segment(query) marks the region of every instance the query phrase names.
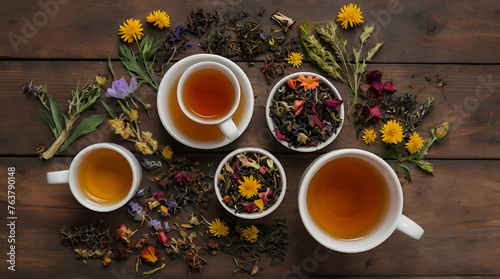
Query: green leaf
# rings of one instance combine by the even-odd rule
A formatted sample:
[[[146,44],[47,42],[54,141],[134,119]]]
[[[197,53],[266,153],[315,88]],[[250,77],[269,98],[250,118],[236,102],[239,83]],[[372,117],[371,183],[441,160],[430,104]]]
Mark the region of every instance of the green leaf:
[[[116,76],[113,69],[109,55],[108,56],[108,68],[111,74],[112,74],[113,80],[116,80]]]
[[[110,116],[110,117],[115,118],[116,118],[116,114],[111,107],[110,107],[103,101],[101,101],[103,105],[107,111]]]
[[[421,160],[419,160],[415,162],[421,169],[431,174],[433,174],[433,165],[431,163]]]
[[[411,172],[409,168],[405,165],[404,164],[400,164],[397,169],[397,171],[401,171],[401,172],[405,173],[406,178],[408,182],[411,182],[412,178],[411,177]]]
[[[84,119],[83,118],[79,125],[75,128],[73,132],[64,143],[61,147],[58,152],[62,152],[63,151],[75,140],[79,137],[81,136],[92,132],[95,131],[102,122],[104,120],[104,116],[98,115],[94,115]]]
[[[62,133],[63,129],[60,121],[62,120],[63,116],[63,115],[59,106],[51,96],[49,96],[50,109],[51,109],[52,116],[57,132],[56,138]]]
[[[47,111],[39,109],[38,113],[41,117],[47,124],[54,134],[55,138],[57,138],[58,137],[56,125],[55,125],[54,121]]]
[[[377,45],[370,50],[368,51],[367,56],[365,60],[366,61],[370,62],[375,53],[376,53],[383,44],[383,42],[381,43],[377,43]]]
[[[122,111],[128,115],[130,115],[131,112],[129,108],[127,108],[128,106],[128,102],[126,107],[120,100],[117,100],[122,109]]]
[[[360,36],[360,40],[362,44],[366,43],[366,42],[371,35],[375,28],[375,25],[370,25],[372,26],[365,26],[363,30],[363,32]]]

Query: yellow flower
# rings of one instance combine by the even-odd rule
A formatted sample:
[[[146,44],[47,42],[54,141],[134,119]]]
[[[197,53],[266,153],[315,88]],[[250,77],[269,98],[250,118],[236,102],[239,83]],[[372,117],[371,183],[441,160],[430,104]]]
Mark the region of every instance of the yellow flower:
[[[168,160],[172,158],[173,154],[173,151],[171,147],[169,146],[171,145],[166,145],[168,146],[165,146],[163,150],[162,149],[161,154],[164,158]]]
[[[121,118],[117,118],[109,120],[108,123],[112,128],[116,134],[120,135],[123,139],[127,139],[135,137],[134,132],[131,127],[129,123],[125,123],[121,116],[119,117]]]
[[[123,40],[123,41],[128,43],[132,43],[134,39],[139,40],[141,39],[143,35],[142,31],[143,31],[142,25],[139,20],[131,18],[131,19],[126,20],[119,28],[119,34]]]
[[[423,140],[419,135],[418,133],[414,131],[412,135],[411,134],[408,141],[405,145],[406,149],[411,153],[413,154],[419,152],[423,146]]]
[[[146,143],[152,148],[153,152],[157,150],[158,145],[156,140],[152,138],[152,133],[148,131],[145,131],[141,132],[142,141]]]
[[[166,14],[166,12],[158,10],[156,11],[152,11],[147,17],[147,22],[154,23],[154,26],[156,26],[161,29],[163,29],[165,27],[170,27],[170,22],[169,15]]]
[[[344,6],[341,10],[341,12],[339,12],[337,22],[341,22],[343,29],[347,29],[349,24],[351,28],[352,27],[364,22],[362,15],[361,17],[362,12],[359,7],[355,4],[350,3],[348,6]]]
[[[255,200],[254,203],[259,209],[261,211],[262,211],[264,207],[264,203],[262,199],[257,199],[259,200]]]
[[[253,243],[257,240],[259,231],[254,225],[251,226],[241,230],[241,236],[245,238],[245,240],[250,242]]]
[[[153,154],[153,150],[148,146],[146,142],[136,142],[135,146],[138,151],[140,152],[144,155],[149,155]]]
[[[382,141],[386,143],[390,143],[395,144],[400,143],[403,139],[403,130],[399,123],[395,120],[390,120],[385,124],[384,124],[380,130],[380,131],[382,135]]]
[[[288,63],[294,67],[299,68],[300,65],[302,64],[303,54],[302,54],[298,52],[290,52],[290,53],[287,60],[288,60]]]
[[[377,137],[377,135],[374,131],[374,129],[365,129],[364,134],[362,138],[366,145],[373,143],[374,143]]]
[[[240,183],[239,187],[239,191],[242,196],[248,199],[258,194],[258,189],[262,188],[260,182],[254,179],[253,175],[249,175],[251,177],[243,176],[244,181],[238,180],[239,184]]]
[[[319,77],[314,77],[314,78],[311,76],[304,77],[304,75],[299,75],[299,79],[298,77],[297,81],[301,82],[300,86],[303,86],[305,91],[314,90],[319,84]]]
[[[226,224],[225,221],[223,221],[221,222],[219,218],[216,218],[213,222],[209,224],[209,231],[215,236],[219,237],[228,235],[229,231],[229,228],[224,224]]]
[[[147,248],[148,249],[143,249],[141,252],[141,257],[145,259],[149,262],[154,263],[158,260],[157,254],[154,247],[152,245]]]
[[[98,74],[97,76],[96,74],[95,81],[101,86],[103,86],[106,82],[107,80],[105,76],[103,75]]]
[[[132,121],[133,122],[138,120],[138,111],[134,109],[131,109],[130,112],[129,117],[130,121]]]

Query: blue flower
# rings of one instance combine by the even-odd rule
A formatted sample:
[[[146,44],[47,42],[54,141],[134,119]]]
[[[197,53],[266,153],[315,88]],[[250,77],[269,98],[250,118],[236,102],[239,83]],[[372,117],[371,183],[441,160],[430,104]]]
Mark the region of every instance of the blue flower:
[[[154,219],[152,219],[149,223],[150,227],[154,228],[157,231],[162,229],[162,222],[158,220]]]
[[[175,207],[177,206],[177,201],[176,203],[175,199],[172,199],[168,204],[167,202],[167,206],[169,210],[171,210]]]
[[[140,189],[136,194],[135,197],[140,197],[144,196],[144,192],[145,190],[144,189]]]
[[[108,88],[107,91],[108,92],[104,95],[107,97],[113,97],[119,99],[124,99],[134,92],[137,82],[136,78],[134,77],[131,78],[130,85],[128,85],[125,79],[126,78],[122,76],[121,80],[116,80],[112,82],[112,88]]]
[[[131,201],[128,205],[132,208],[128,209],[128,213],[133,216],[137,216],[142,212],[143,208],[137,203]]]

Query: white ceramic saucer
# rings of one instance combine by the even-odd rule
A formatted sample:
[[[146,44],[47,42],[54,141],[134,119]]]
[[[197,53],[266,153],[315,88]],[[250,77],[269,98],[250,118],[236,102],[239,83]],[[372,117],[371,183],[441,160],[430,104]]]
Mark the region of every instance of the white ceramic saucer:
[[[234,121],[240,131],[239,136],[243,133],[249,124],[253,114],[254,104],[254,97],[251,84],[245,73],[240,67],[230,60],[221,56],[210,54],[198,54],[184,58],[173,65],[167,72],[162,79],[159,87],[157,99],[157,107],[161,122],[169,134],[178,141],[187,146],[200,149],[212,149],[224,146],[232,142],[224,136],[216,125],[204,125],[196,123],[183,114],[177,102],[176,91],[178,82],[183,72],[193,64],[204,61],[212,61],[220,63],[229,68],[234,73],[237,78],[241,88],[241,97],[240,104],[233,118]]]

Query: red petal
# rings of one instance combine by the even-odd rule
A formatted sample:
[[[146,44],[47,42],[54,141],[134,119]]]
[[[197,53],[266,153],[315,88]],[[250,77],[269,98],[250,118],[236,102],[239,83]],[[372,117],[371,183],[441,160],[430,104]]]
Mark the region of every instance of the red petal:
[[[294,90],[296,89],[297,80],[295,79],[288,79],[287,82],[288,82],[288,86]]]

